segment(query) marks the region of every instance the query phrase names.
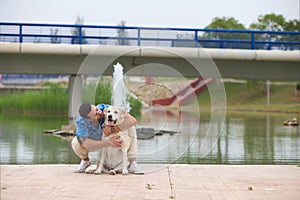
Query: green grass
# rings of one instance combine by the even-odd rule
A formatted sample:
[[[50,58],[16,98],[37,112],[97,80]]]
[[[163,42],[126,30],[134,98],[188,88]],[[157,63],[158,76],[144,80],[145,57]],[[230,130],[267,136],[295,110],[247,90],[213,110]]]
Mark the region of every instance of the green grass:
[[[34,114],[38,113],[41,114],[63,114],[67,113],[68,105],[68,97],[67,99],[68,94],[67,89],[61,85],[57,84],[50,84],[48,89],[36,91],[32,91],[18,92],[3,96],[0,96],[0,111],[3,113],[13,113]]]
[[[259,111],[282,112],[300,112],[300,90],[296,96],[295,94],[295,85],[270,85],[270,104],[267,108],[267,95],[266,90],[264,85],[259,85],[254,88],[249,89],[245,83],[234,83],[224,83],[226,94],[227,111]],[[198,96],[198,102],[201,109],[210,109],[210,105],[211,103],[209,91],[205,90],[203,93]],[[218,92],[218,87],[213,85],[213,91]]]
[[[60,84],[46,83],[42,86],[49,86],[49,89],[47,89],[36,91],[32,91],[16,92],[11,94],[5,95],[0,96],[0,112],[2,113],[17,114],[21,113],[31,115],[67,115],[68,111],[68,90],[66,85]],[[107,104],[111,104],[112,89],[109,82],[101,82],[100,84],[92,83],[85,85],[83,91],[83,102],[89,102],[95,104],[103,103]],[[129,98],[129,101],[132,108],[132,112],[136,113],[140,112],[142,106],[141,102],[133,98]]]
[[[97,104],[103,103],[106,104],[111,104],[112,89],[110,83],[111,82],[101,81],[102,82],[98,84],[94,82],[92,82],[84,86],[83,93],[83,102],[87,102]]]
[[[266,95],[265,86],[262,84],[251,83],[250,87],[244,83],[236,83],[226,82],[224,83],[226,94],[227,112],[235,111],[288,112],[295,112],[300,113],[300,90],[296,96],[295,93],[295,85],[271,85],[270,100],[270,104],[268,108],[266,104],[267,99]],[[67,115],[68,111],[68,91],[66,85],[45,83],[45,85],[50,87],[49,89],[34,91],[17,92],[12,94],[0,96],[0,112],[5,113],[16,113],[44,115],[52,114],[63,115]],[[83,101],[97,104],[102,103],[111,104],[112,89],[109,81],[101,80],[101,84],[91,83],[84,86],[83,95]],[[193,102],[188,105],[194,106],[198,103],[201,110],[210,110],[211,102],[210,94],[208,90],[204,90],[198,97],[198,102]],[[131,107],[132,107],[131,114],[135,115],[139,115],[142,107],[141,101],[128,96]],[[217,93],[217,99],[220,88],[215,82],[212,86],[212,91]]]
[[[102,81],[101,84],[97,84],[92,82],[90,84],[86,85],[84,89],[83,100],[85,102],[95,102],[95,104],[99,104],[102,103],[107,104],[111,104],[112,90],[110,83],[111,82],[108,82]],[[127,97],[131,108],[130,113],[135,115],[139,115],[142,108],[142,104],[139,100],[129,96]]]

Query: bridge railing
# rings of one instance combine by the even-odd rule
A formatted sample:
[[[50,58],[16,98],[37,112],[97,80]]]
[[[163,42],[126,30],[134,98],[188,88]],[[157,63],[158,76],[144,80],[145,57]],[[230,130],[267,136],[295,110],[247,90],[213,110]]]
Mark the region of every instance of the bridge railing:
[[[83,44],[119,45],[152,46],[188,47],[220,48],[243,49],[263,49],[300,50],[300,32],[274,31],[248,30],[209,29],[183,28],[138,27],[136,26],[109,26],[87,25],[55,24],[21,23],[14,23],[0,22],[0,42],[37,43],[60,43]]]

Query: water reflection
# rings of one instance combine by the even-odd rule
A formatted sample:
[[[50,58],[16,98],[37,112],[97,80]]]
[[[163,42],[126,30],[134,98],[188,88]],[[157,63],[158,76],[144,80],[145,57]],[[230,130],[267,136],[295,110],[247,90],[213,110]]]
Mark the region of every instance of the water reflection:
[[[67,140],[63,140],[60,138],[43,134],[43,129],[48,129],[59,128],[61,124],[66,124],[67,119],[59,117],[29,117],[16,115],[14,116],[0,115],[0,139],[1,137],[0,147],[1,163],[17,164],[24,163],[32,164],[53,163],[71,163],[77,161]]]
[[[188,156],[182,158],[177,162],[202,163],[229,164],[287,164],[299,162],[300,154],[300,132],[298,127],[286,127],[282,125],[282,120],[288,116],[280,115],[261,114],[257,115],[251,114],[240,113],[238,114],[229,114],[226,118],[224,127],[221,135],[218,139],[217,145],[212,150],[205,158],[196,158],[200,139],[191,147],[187,153]],[[201,127],[206,126],[206,122],[201,121]]]
[[[281,125],[284,119],[291,118],[291,115],[277,114],[264,114],[228,113],[224,124],[219,120],[211,121],[211,117],[209,113],[201,113],[200,117],[196,114],[192,112],[179,112],[175,111],[161,112],[152,112],[149,111],[142,114],[141,118],[138,119],[140,125],[150,125],[157,129],[178,131],[174,134],[165,134],[148,139],[138,141],[139,149],[139,161],[145,163],[197,163],[220,164],[292,164],[299,163],[300,159],[300,131],[299,127],[289,127]],[[12,116],[0,115],[0,155],[2,164],[33,164],[54,163],[77,164],[79,160],[72,150],[70,144],[70,139],[43,134],[43,130],[48,129],[58,128],[62,125],[68,123],[66,118],[58,117],[28,117],[16,115]]]

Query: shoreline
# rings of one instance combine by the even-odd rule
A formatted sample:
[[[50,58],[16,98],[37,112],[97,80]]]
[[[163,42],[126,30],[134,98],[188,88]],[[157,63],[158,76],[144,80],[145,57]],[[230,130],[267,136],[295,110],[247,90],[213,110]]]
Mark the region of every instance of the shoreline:
[[[237,108],[229,108],[224,112],[236,112],[253,113],[270,113],[287,114],[300,114],[300,109],[299,111],[287,110],[275,110],[269,109],[253,108],[249,109]],[[198,108],[202,111],[206,112],[210,112],[212,110],[207,108],[200,108],[202,107]],[[189,109],[185,109],[188,107],[185,107],[184,111],[193,111],[192,107]],[[218,109],[218,108],[213,111],[222,111],[222,109]],[[177,107],[170,107],[170,110],[172,110],[176,108]]]
[[[250,110],[246,109],[227,109],[226,112],[251,112],[256,113],[254,112],[261,113],[277,113],[282,114],[280,113],[285,114],[300,114],[300,111],[294,111],[278,110],[264,110],[260,109],[254,110],[248,109]]]
[[[300,114],[300,111],[284,110],[273,110],[257,108],[258,109],[252,108],[253,109],[234,108],[230,108],[225,111],[226,112],[233,112],[252,113],[269,113],[288,114]],[[0,114],[4,114],[17,115],[21,114],[25,116],[55,116],[57,117],[62,116],[60,117],[66,116],[67,118],[67,113],[63,112],[64,113],[59,113],[43,112],[36,112],[22,111],[16,112],[16,110],[14,109],[9,111],[7,110],[0,112]],[[185,107],[184,107],[183,111],[194,111],[193,108],[195,107],[189,107],[191,108]],[[206,112],[210,112],[211,110],[207,108],[198,108],[202,111]],[[171,110],[175,110],[179,107],[175,107],[169,106],[167,110],[173,111]],[[150,108],[150,107],[151,106],[142,108],[140,112],[141,112]],[[215,111],[221,111],[221,109],[215,109]]]

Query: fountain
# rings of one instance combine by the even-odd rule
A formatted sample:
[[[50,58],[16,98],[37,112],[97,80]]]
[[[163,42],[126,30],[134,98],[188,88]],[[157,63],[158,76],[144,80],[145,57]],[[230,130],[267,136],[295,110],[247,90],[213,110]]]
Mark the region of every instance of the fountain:
[[[118,63],[114,65],[113,82],[113,88],[112,101],[112,105],[115,106],[120,107],[124,109],[128,112],[130,111],[130,105],[128,101],[127,103],[126,93],[126,89],[123,77],[123,69],[122,64]],[[137,134],[137,138],[142,139],[148,139],[153,137],[156,135],[160,135],[166,133],[173,134],[176,132],[172,131],[156,130],[152,127],[138,127],[136,128]]]
[[[130,105],[128,101],[127,103],[126,88],[124,83],[123,74],[123,68],[121,64],[120,63],[116,63],[118,64],[114,65],[113,82],[113,89],[112,104],[113,106],[117,106],[122,108],[126,110],[128,113],[130,110]]]

